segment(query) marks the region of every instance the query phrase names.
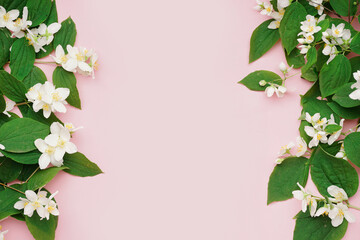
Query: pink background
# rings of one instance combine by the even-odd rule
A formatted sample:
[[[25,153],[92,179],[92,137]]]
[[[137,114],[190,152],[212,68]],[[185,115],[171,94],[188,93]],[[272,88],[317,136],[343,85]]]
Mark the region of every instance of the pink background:
[[[187,240],[291,239],[295,221],[291,219],[300,209],[300,202],[293,200],[266,206],[267,182],[280,146],[296,139],[300,111],[299,94],[304,93],[310,84],[296,76],[288,81],[289,93],[282,99],[267,99],[264,94],[252,92],[236,83],[253,70],[263,69],[278,71],[278,64],[285,60],[280,43],[261,59],[253,64],[248,64],[249,41],[252,31],[267,18],[253,10],[256,1],[230,0],[57,0],[60,22],[71,15],[77,25],[78,32],[77,45],[96,49],[100,56],[100,67],[95,79],[79,77],[78,82],[83,104],[83,111],[71,109],[62,118],[85,127],[74,136],[80,151],[99,164],[106,173],[98,177],[83,179],[62,173],[47,187],[52,191],[60,190],[57,198],[61,213],[56,239],[119,240]],[[8,230],[7,240],[32,239],[24,223],[9,218],[1,224]],[[353,239],[359,236],[358,223],[350,224],[346,239]],[[50,76],[54,67],[41,65]],[[352,198],[352,203],[360,206],[360,197]],[[309,189],[315,192],[314,185],[308,185]]]

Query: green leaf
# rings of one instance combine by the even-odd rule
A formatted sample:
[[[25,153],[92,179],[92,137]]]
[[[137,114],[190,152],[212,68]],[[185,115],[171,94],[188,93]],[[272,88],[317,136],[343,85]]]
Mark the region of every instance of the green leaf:
[[[35,51],[33,47],[34,46],[29,45],[29,44],[26,38],[23,38],[16,40],[12,46],[11,52],[10,55],[10,62],[11,74],[15,77],[20,80],[22,80],[29,74],[32,69],[34,65],[35,59]]]
[[[1,94],[0,97],[0,113],[3,113],[6,109],[6,102],[3,96]]]
[[[317,51],[317,56],[316,69],[319,73],[320,72],[324,65],[328,65],[326,64],[329,58],[329,56],[322,54],[323,48],[324,50],[324,45],[322,45]]]
[[[349,197],[353,196],[357,191],[359,183],[359,178],[357,173],[355,169],[346,161],[342,159],[337,158],[328,154],[319,146],[315,151],[311,158],[311,177],[316,186],[320,193],[324,196],[330,196],[327,191],[327,188],[332,185],[335,185],[341,188],[343,188]]]
[[[103,173],[101,169],[94,163],[92,162],[88,159],[82,154],[78,152],[79,153],[71,154],[66,154],[64,157],[64,166],[69,167],[63,171],[76,176],[84,177],[93,176]]]
[[[19,106],[19,108],[24,118],[25,117],[30,118],[42,123],[43,123],[49,126],[54,122],[58,122],[61,123],[63,122],[59,119],[52,113],[49,118],[45,118],[43,115],[43,114],[42,110],[38,112],[34,112],[34,111],[30,106],[26,105],[21,105],[23,106]]]
[[[317,72],[315,67],[314,66],[312,67],[306,72],[304,72],[301,76],[301,78],[305,79],[311,82],[316,82],[318,79],[318,72]]]
[[[9,152],[18,153],[22,153],[29,152],[36,149],[34,142],[35,140],[40,138],[43,139],[49,134],[49,126],[34,120],[27,118],[21,118],[10,121],[4,124],[0,127],[0,140],[1,144],[5,146],[5,151]]]
[[[280,34],[282,41],[282,43],[288,54],[298,45],[298,41],[297,41],[300,30],[301,22],[305,20],[307,15],[306,8],[305,10],[304,6],[297,2],[293,2],[286,10],[285,13],[280,25]]]
[[[55,50],[58,45],[61,45],[66,53],[67,53],[66,46],[69,45],[74,46],[76,39],[77,32],[76,30],[76,26],[72,19],[69,16],[69,18],[65,20],[61,23],[62,27],[61,28],[57,34],[55,34],[53,43]]]
[[[15,218],[17,220],[26,222],[25,221],[25,216],[23,214],[19,213],[19,214],[12,215],[11,217]]]
[[[357,0],[350,0],[352,1],[346,0],[330,0],[330,3],[333,8],[336,12],[337,13],[342,16],[349,16],[349,12],[350,12],[350,16],[354,16],[356,14],[357,8]],[[350,1],[350,6],[349,4]]]
[[[56,0],[53,0],[52,3],[51,10],[49,15],[45,22],[45,23],[47,26],[53,23],[58,22],[58,15],[57,11]]]
[[[268,197],[267,204],[277,201],[283,201],[289,199],[293,197],[292,191],[296,190],[298,189],[297,182],[298,182],[303,186],[305,186],[308,178],[309,170],[308,159],[303,157],[292,157],[284,160],[282,164],[276,166],[270,177],[268,188]]]
[[[36,240],[54,240],[55,238],[55,232],[57,227],[58,221],[58,217],[56,216],[51,215],[49,220],[40,220],[40,218],[36,212],[32,217],[25,216],[26,225],[33,236]]]
[[[25,195],[14,190],[8,188],[4,189],[6,190],[0,191],[0,220],[1,220],[9,216],[20,213],[20,211],[14,208],[14,204],[19,200],[19,197],[24,197]],[[27,191],[26,190],[26,185],[22,184],[23,185],[15,184],[10,186],[23,192]]]
[[[53,82],[57,89],[58,88],[67,88],[70,90],[70,94],[66,100],[70,105],[75,107],[79,109],[81,109],[81,102],[76,84],[77,84],[76,78],[73,72],[68,72],[61,67],[58,67],[54,70],[53,75]]]
[[[37,53],[36,54],[36,59],[40,59],[48,56],[54,51],[54,48],[53,43],[48,44],[50,45],[46,45],[42,47],[46,50],[46,52],[42,50]]]
[[[265,90],[267,86],[260,86],[259,83],[262,79],[269,83],[275,83],[281,85],[282,81],[280,76],[270,71],[260,70],[261,71],[256,71],[252,73],[251,73],[238,83],[242,84],[248,88],[249,89],[255,91],[263,91]]]
[[[0,29],[0,67],[2,67],[9,61],[10,57],[10,48],[13,42],[13,39],[12,39],[9,31],[5,29]]]
[[[26,98],[25,93],[26,95],[27,90],[23,83],[19,81],[11,75],[5,71],[4,70],[0,70],[0,89],[5,96],[12,100],[16,102],[22,102],[27,99]]]
[[[341,225],[337,227],[333,227],[331,223],[331,219],[327,216],[311,217],[308,211],[306,213],[300,212],[296,217],[296,223],[293,240],[341,240],[344,236],[346,232],[349,223],[345,220]]]
[[[359,155],[360,149],[360,134],[359,132],[355,132],[350,134],[345,138],[344,143],[345,152],[349,160],[359,167],[360,165],[360,153]]]
[[[8,11],[15,9],[19,9],[17,10],[22,11],[24,6],[26,5],[26,0],[0,0],[0,6],[2,6]]]
[[[327,125],[325,128],[325,132],[329,133],[330,134],[337,132],[343,128],[339,125],[333,124],[329,124],[331,125]]]
[[[360,34],[358,33],[352,40],[350,44],[350,47],[352,51],[358,54],[360,54]]]
[[[343,55],[338,55],[329,64],[324,66],[321,70],[319,78],[320,84],[320,90],[323,97],[327,97],[335,93],[341,87],[345,84],[348,83],[352,74],[351,70],[351,66],[349,60]]]
[[[356,119],[360,118],[360,106],[351,108],[345,108],[339,105],[338,103],[334,102],[329,102],[328,105],[334,112],[342,118],[347,119]]]
[[[338,90],[334,96],[333,96],[332,100],[339,104],[341,106],[347,108],[351,108],[355,107],[360,106],[360,101],[351,99],[349,96],[352,92],[356,90],[357,89],[351,89],[351,87],[353,84],[354,83],[350,83],[346,84]]]
[[[322,27],[320,28],[322,29],[318,32],[314,34],[314,42],[319,42],[322,38],[323,34],[322,33],[326,31],[329,28],[330,24],[330,20],[328,19],[326,19],[318,23],[318,26]],[[315,9],[312,5],[311,7],[314,9]]]
[[[28,182],[28,189],[35,191],[36,190],[44,186],[49,182],[62,170],[67,169],[66,167],[51,167],[44,170],[41,170],[37,172],[32,176]]]
[[[3,182],[8,183],[13,181],[17,179],[21,172],[23,167],[21,164],[15,162],[10,159],[5,157],[1,157],[0,160],[0,178]]]
[[[50,14],[52,4],[51,0],[27,0],[27,5],[29,13],[29,20],[33,21],[32,22],[32,27],[35,27],[39,25],[45,21],[48,17]]]
[[[335,142],[331,145],[320,143],[321,148],[327,153],[333,156],[335,156],[338,152],[339,154],[340,148],[341,150],[342,143],[341,141],[337,141]]]
[[[1,150],[0,152],[7,157],[11,159],[16,162],[23,164],[29,165],[30,164],[34,164],[38,163],[39,157],[40,159],[41,154],[38,150],[30,151],[32,152],[20,153],[15,153],[3,151]]]
[[[289,66],[293,66],[296,69],[304,66],[305,65],[305,61],[304,56],[305,55],[301,54],[299,49],[295,48],[289,55],[285,54],[286,55],[286,59]]]
[[[249,59],[250,63],[253,62],[258,59],[262,56],[269,50],[273,47],[280,38],[279,30],[277,29],[270,29],[268,28],[269,24],[274,20],[267,20],[255,29],[252,35],[250,42],[250,52]]]
[[[38,164],[34,164],[32,165],[23,165],[23,168],[19,176],[18,175],[18,180],[21,181],[26,181],[33,173],[39,166]]]
[[[302,74],[304,74],[309,71],[314,64],[316,64],[317,58],[317,51],[315,47],[311,47],[307,53],[306,58],[307,58],[307,62],[305,66],[301,69]]]
[[[37,66],[33,66],[33,67],[30,73],[24,78],[23,82],[26,88],[29,89],[38,83],[44,84],[47,80],[45,73],[39,68]]]

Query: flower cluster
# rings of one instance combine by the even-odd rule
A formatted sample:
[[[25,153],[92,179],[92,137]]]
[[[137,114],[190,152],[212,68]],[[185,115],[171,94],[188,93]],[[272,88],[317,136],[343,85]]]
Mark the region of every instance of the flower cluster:
[[[309,137],[312,137],[312,139],[309,143],[309,148],[312,148],[318,146],[319,142],[324,143],[328,143],[326,144],[331,145],[340,137],[343,127],[344,119],[340,120],[340,124],[336,124],[333,114],[330,117],[330,119],[325,118],[321,118],[320,113],[317,113],[312,116],[308,113],[306,113],[306,115],[305,120],[313,126],[305,126],[304,130]],[[338,130],[334,132],[330,132],[327,130],[327,126],[328,126],[330,125],[335,126],[333,125],[339,126],[339,130]]]
[[[298,157],[304,156],[308,149],[307,146],[307,144],[303,138],[299,136],[296,140],[296,145],[292,142],[284,146],[282,146],[279,152],[279,159],[278,157],[275,161],[276,164],[280,164],[284,161],[286,157],[294,156],[292,152],[293,148],[296,146],[295,156]]]
[[[351,223],[355,222],[355,218],[351,212],[350,212],[347,204],[343,203],[349,199],[346,193],[343,189],[338,187],[334,185],[328,187],[327,190],[332,197],[326,199],[317,197],[313,195],[309,192],[304,189],[299,183],[297,183],[300,189],[292,192],[295,199],[302,201],[302,211],[306,212],[309,205],[310,217],[318,217],[322,215],[326,215],[330,218],[333,227],[337,227],[342,224],[344,218]],[[324,205],[317,210],[318,202],[323,202]]]
[[[331,29],[327,29],[326,31],[322,33],[323,35],[322,39],[325,43],[325,46],[322,52],[324,55],[329,56],[329,59],[327,63],[331,62],[338,54],[342,52],[342,51],[338,51],[338,47],[342,49],[343,51],[349,49],[349,46],[351,42],[351,32],[349,29],[345,29],[345,25],[346,24],[342,23],[337,26],[333,23]]]
[[[35,141],[35,145],[42,154],[39,159],[39,163],[40,169],[45,169],[50,163],[55,166],[59,167],[63,165],[63,158],[65,153],[72,154],[77,152],[77,148],[74,143],[70,142],[71,138],[71,134],[70,129],[55,121],[50,127],[51,134],[47,136],[44,140],[42,139],[38,139]],[[72,125],[67,125],[70,126]]]
[[[40,52],[41,49],[45,52],[44,46],[48,45],[52,42],[54,38],[54,34],[58,32],[61,28],[61,24],[57,23],[53,23],[48,26],[44,23],[40,24],[38,28],[29,29],[33,22],[28,20],[28,8],[24,6],[22,18],[18,18],[19,14],[20,14],[19,10],[12,10],[6,13],[6,9],[0,5],[0,27],[5,27],[12,32],[12,37],[21,38],[26,37],[28,40],[30,45],[33,45],[36,53]]]
[[[269,16],[273,18],[274,20],[269,24],[268,28],[271,29],[276,29],[280,27],[280,24],[283,17],[285,13],[285,8],[289,6],[291,1],[289,0],[278,0],[277,3],[278,1],[277,7],[278,11],[275,11],[273,5],[270,3],[266,3],[259,0],[255,0],[257,1],[257,6],[255,6],[255,10],[260,11],[260,14]]]
[[[43,114],[45,118],[49,118],[52,112],[56,112],[65,113],[66,109],[65,104],[67,104],[66,99],[70,95],[70,90],[67,88],[56,88],[52,83],[47,81],[43,84],[39,83],[30,88],[26,95],[28,101],[33,103],[33,108],[35,112],[43,110]]]
[[[277,84],[273,82],[268,82],[264,80],[259,81],[259,85],[265,87],[263,86],[267,86],[267,88],[265,90],[266,95],[269,97],[272,97],[276,92],[277,97],[282,98],[287,91],[287,89],[285,86],[285,82],[287,78],[286,75],[293,69],[293,65],[292,67],[286,67],[286,66],[282,61],[279,66],[280,71],[283,73],[284,77],[284,79],[280,79],[278,80],[282,80],[283,84],[281,85]]]
[[[47,196],[48,192],[46,191],[41,191],[41,189],[40,188],[37,194],[33,191],[29,190],[25,191],[25,194],[26,198],[19,197],[20,201],[16,202],[14,206],[14,208],[20,210],[24,210],[24,215],[31,217],[32,217],[35,210],[40,217],[42,219],[46,218],[48,221],[50,217],[50,214],[56,216],[60,215],[59,214],[59,210],[57,209],[57,205],[53,199],[58,192],[53,193],[48,199]]]
[[[301,22],[301,28],[300,26],[301,32],[297,35],[299,36],[303,36],[297,40],[301,45],[299,46],[301,55],[302,54],[306,54],[311,47],[310,43],[313,43],[315,39],[314,34],[322,30],[320,26],[318,26],[318,23],[324,20],[326,15],[323,15],[318,19],[311,15],[307,15],[305,21]]]
[[[87,76],[91,75],[95,79],[94,70],[97,70],[98,65],[97,61],[98,57],[94,50],[92,49],[89,50],[85,48],[81,48],[73,47],[70,45],[67,46],[67,50],[68,54],[66,54],[62,46],[58,45],[55,52],[55,56],[52,56],[55,62],[61,65],[66,71],[73,72],[78,72],[83,75]]]

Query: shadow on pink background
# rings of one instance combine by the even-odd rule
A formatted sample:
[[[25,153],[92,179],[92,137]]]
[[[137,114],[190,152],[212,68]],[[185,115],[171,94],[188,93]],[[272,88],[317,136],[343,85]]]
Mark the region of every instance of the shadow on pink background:
[[[266,206],[267,182],[280,146],[295,140],[298,135],[298,118],[300,114],[299,95],[305,93],[310,84],[296,76],[288,81],[289,93],[282,99],[267,99],[263,93],[251,92],[236,82],[255,70],[264,69],[278,72],[278,64],[285,60],[280,43],[256,63],[248,64],[249,41],[252,31],[267,18],[258,14],[253,8],[255,1],[235,0],[101,0],[57,0],[60,21],[71,15],[77,25],[78,36],[76,45],[96,49],[100,56],[100,67],[95,79],[79,77],[78,82],[83,104],[83,111],[71,109],[62,118],[86,128],[76,133],[75,140],[80,151],[99,164],[106,174],[93,178],[82,179],[62,173],[47,187],[52,191],[60,190],[57,198],[61,213],[56,239],[80,240],[225,240],[292,239],[292,233],[295,223],[292,219],[300,209],[300,202],[293,200]],[[9,218],[1,224],[8,230],[7,240],[32,240],[24,223]],[[346,239],[353,239],[359,235],[358,223],[350,224]],[[53,66],[41,66],[51,76]],[[358,194],[351,203],[360,205]],[[314,185],[308,185],[310,190],[315,191]],[[360,221],[360,214],[355,214]]]

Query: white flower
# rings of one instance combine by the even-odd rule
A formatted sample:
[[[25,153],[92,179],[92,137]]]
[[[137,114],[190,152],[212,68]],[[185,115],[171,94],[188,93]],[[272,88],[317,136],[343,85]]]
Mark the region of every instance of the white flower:
[[[327,136],[326,132],[322,131],[319,131],[314,128],[306,125],[304,129],[307,135],[313,138],[309,143],[309,148],[315,147],[318,146],[319,142],[323,143],[327,143]]]
[[[266,92],[267,97],[272,97],[275,92],[277,89],[273,84],[269,84],[271,85],[269,86],[265,89],[265,94]]]
[[[8,112],[9,112],[14,109],[14,108],[16,104],[15,102],[11,100],[7,100],[6,103],[6,108],[4,112],[2,113],[8,116],[8,117],[12,117],[11,116]]]
[[[311,47],[311,45],[300,45],[299,47],[301,55],[302,54],[306,54],[309,50]]]
[[[39,159],[39,163],[40,169],[44,169],[47,168],[50,163],[58,167],[62,166],[63,162],[63,159],[56,160],[55,157],[55,153],[56,147],[55,149],[56,143],[55,146],[50,145],[50,143],[52,143],[51,139],[48,138],[48,137],[44,139],[46,140],[39,139],[35,140],[35,142],[34,143],[37,148],[42,154]]]
[[[47,202],[45,206],[43,207],[45,208],[44,215],[44,219],[45,217],[48,221],[50,218],[50,214],[56,216],[60,215],[59,214],[59,210],[57,209],[57,205],[54,200],[52,200],[57,193],[58,195],[58,191],[57,191],[48,198],[50,199],[47,199]]]
[[[322,215],[328,215],[330,211],[330,205],[328,204],[324,204],[324,206],[319,208],[316,213],[315,216],[316,217],[318,217]]]
[[[329,198],[331,201],[336,202],[340,202],[348,200],[348,197],[344,189],[338,187],[334,185],[327,187],[328,194],[329,193],[333,198]]]
[[[299,183],[296,184],[299,186],[300,190],[296,190],[292,192],[293,195],[295,199],[303,201],[302,202],[302,211],[305,212],[306,212],[308,204],[309,206],[310,204],[310,215],[313,216],[315,215],[316,210],[317,206],[317,202],[315,198],[313,197],[312,197],[311,193],[307,192]]]
[[[335,157],[345,159],[343,160],[348,160],[347,156],[345,152],[344,145],[344,144],[343,142],[339,151],[335,156]]]
[[[353,91],[349,96],[351,99],[356,100],[360,100],[360,89],[356,89],[358,90]]]
[[[345,25],[346,24],[342,23],[337,26],[334,25],[336,24],[332,24],[331,31],[332,36],[336,38],[339,38],[343,36],[344,35],[344,31]]]
[[[67,128],[70,133],[73,133],[83,128],[81,125],[81,127],[77,127],[77,128],[71,123],[66,123],[65,122],[64,127]]]
[[[45,209],[43,205],[47,204],[46,203],[46,198],[40,197],[34,191],[28,190],[26,191],[25,192],[26,198],[21,198],[20,196],[20,201],[16,202],[14,206],[14,208],[20,210],[24,209],[24,215],[29,216],[27,217],[32,217],[33,214],[35,210],[41,218],[43,218],[45,213]]]
[[[286,66],[284,62],[281,62],[279,66],[280,71],[284,74],[286,74],[290,72],[293,68],[293,66],[289,67],[289,68]]]
[[[261,0],[256,0],[257,4],[254,8],[255,10],[260,11],[264,9],[265,7],[264,6],[264,2],[260,1]]]
[[[28,28],[27,31],[26,37],[29,42],[29,44],[33,46],[35,50],[36,53],[40,52],[40,50],[41,50],[45,52],[47,51],[43,48],[46,44],[46,39],[39,36],[39,32],[38,29],[35,28],[30,30]]]
[[[271,15],[273,11],[273,7],[272,5],[268,3],[264,3],[264,8],[260,13],[260,14],[269,16]]]
[[[328,140],[328,144],[331,145],[340,137],[343,127],[343,126],[345,119],[342,119],[340,122],[339,126],[342,128],[336,132],[332,133],[329,137]]]
[[[282,98],[287,91],[287,88],[283,86],[279,86],[276,90],[276,93],[279,98]]]
[[[77,62],[76,60],[72,58],[68,58],[68,56],[66,55],[64,50],[62,46],[60,45],[59,44],[56,48],[55,52],[55,56],[52,56],[52,57],[56,63],[61,64],[64,69],[69,72],[75,72],[77,67]]]
[[[39,163],[40,169],[45,169],[50,163],[55,166],[59,167],[63,165],[63,158],[66,153],[72,154],[77,152],[77,148],[74,143],[70,142],[71,136],[70,131],[59,123],[54,121],[50,127],[51,134],[46,137],[45,140],[41,139],[37,139],[35,142],[35,145],[42,154],[39,159]]]
[[[315,125],[316,125],[318,121],[319,121],[321,117],[320,113],[317,113],[312,116],[307,112],[306,112],[305,116],[305,120],[314,126]]]
[[[20,18],[13,22],[13,24],[9,26],[9,31],[10,29],[13,33],[12,34],[13,37],[21,38],[25,36],[25,32],[28,28],[28,27],[32,25],[32,21],[29,21],[28,18],[28,8],[25,6],[23,10],[23,15],[22,19]]]
[[[277,5],[278,9],[282,9],[287,7],[291,4],[292,0],[278,0],[278,1]]]
[[[282,146],[279,152],[279,155],[282,156],[286,154],[290,154],[290,152],[295,145],[293,142],[290,142],[290,143],[284,146]]]
[[[301,24],[302,24],[300,28],[303,32],[303,34],[314,34],[320,31],[321,29],[321,27],[319,26],[317,26],[317,20],[314,16],[310,15],[307,15],[306,17],[306,21],[301,22]]]
[[[324,10],[324,6],[322,4],[323,0],[311,0],[310,2],[309,0],[309,5],[313,6],[314,7],[318,10],[318,14],[321,15],[322,15]]]
[[[301,44],[311,44],[314,40],[315,39],[313,35],[311,34],[304,34],[304,36],[303,34],[304,38],[300,38],[296,40]]]
[[[283,158],[277,158],[275,161],[276,164],[280,165],[285,159]]]
[[[67,104],[65,100],[70,94],[70,90],[67,88],[59,88],[55,89],[55,86],[50,82],[46,82],[43,84],[39,83],[35,85],[30,89],[26,95],[29,101],[33,103],[33,108],[36,113],[42,109],[45,118],[49,118],[52,112],[58,112],[65,113],[66,109],[65,104]]]
[[[271,22],[268,27],[270,29],[276,29],[280,28],[281,21],[279,20],[275,20]]]
[[[0,7],[0,29],[1,27],[5,27],[9,29],[10,29],[12,24],[13,24],[13,21],[18,18],[19,14],[19,10],[12,10],[8,12],[6,12],[5,8],[1,6]]]
[[[2,230],[2,226],[0,224],[0,236],[0,240],[5,240],[4,236],[8,231],[9,230],[3,231],[1,231]]]
[[[331,222],[333,227],[337,227],[342,224],[344,217],[350,223],[352,223],[356,221],[355,216],[351,213],[346,205],[342,203],[338,203],[338,204],[334,206],[334,207],[329,213],[329,217],[330,217],[332,221]]]
[[[303,156],[306,153],[307,149],[307,144],[303,138],[299,136],[296,140],[297,144],[297,151],[296,156],[299,157]]]
[[[52,142],[56,144],[55,159],[59,159],[63,157],[65,153],[72,154],[77,152],[77,148],[75,144],[71,142],[70,143],[71,135],[69,129],[57,122],[54,122],[50,127],[51,135],[55,135],[57,137],[53,139],[55,139],[58,141],[54,142],[56,141]]]
[[[40,24],[40,26],[38,28],[38,33],[41,37],[46,39],[45,43],[48,45],[53,41],[54,37],[53,35],[59,31],[61,27],[61,24],[54,22],[56,23],[53,23],[48,26],[45,25],[47,24]]]

